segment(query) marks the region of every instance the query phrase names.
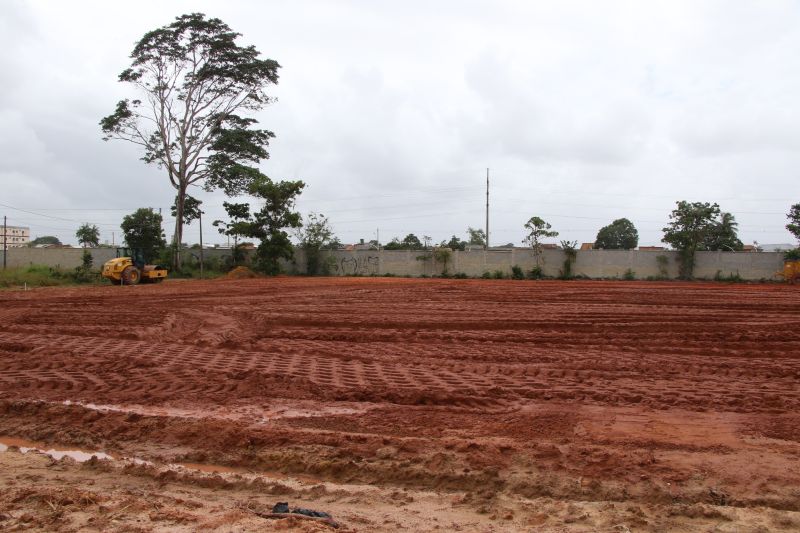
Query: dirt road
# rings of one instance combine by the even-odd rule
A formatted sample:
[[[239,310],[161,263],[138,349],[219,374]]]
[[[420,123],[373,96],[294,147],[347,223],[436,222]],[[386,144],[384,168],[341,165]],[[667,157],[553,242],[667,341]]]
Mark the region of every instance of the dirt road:
[[[800,294],[797,287],[775,285],[609,282],[551,282],[369,278],[279,278],[231,281],[173,282],[160,285],[0,292],[0,447],[13,446],[0,455],[0,479],[15,488],[0,495],[0,528],[177,530],[329,529],[328,525],[296,519],[290,522],[262,518],[253,513],[278,501],[331,512],[345,530],[582,531],[797,530],[800,526]],[[106,453],[115,459],[81,464],[13,450],[56,447]],[[91,481],[105,500],[73,494],[57,505],[59,491],[84,490]],[[162,501],[157,513],[148,504]]]

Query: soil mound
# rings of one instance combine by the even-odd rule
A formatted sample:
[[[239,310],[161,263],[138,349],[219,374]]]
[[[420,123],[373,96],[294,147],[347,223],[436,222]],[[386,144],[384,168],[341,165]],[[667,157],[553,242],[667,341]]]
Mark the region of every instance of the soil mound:
[[[247,267],[243,266],[238,266],[233,269],[224,276],[224,279],[250,279],[257,278],[259,275]]]

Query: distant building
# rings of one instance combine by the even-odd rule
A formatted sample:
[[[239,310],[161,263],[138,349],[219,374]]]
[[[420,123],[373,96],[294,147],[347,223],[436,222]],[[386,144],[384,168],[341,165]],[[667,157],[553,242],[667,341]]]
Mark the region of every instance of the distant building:
[[[580,247],[580,250],[584,251],[589,250],[593,250],[594,248],[594,243],[582,243]]]
[[[372,241],[366,243],[364,239],[360,239],[359,243],[353,244],[345,244],[338,248],[347,251],[372,250],[378,250],[380,249],[376,242]]]
[[[34,245],[34,248],[40,249],[61,248],[72,248],[72,245],[66,244],[46,243],[44,244],[38,244]]]
[[[6,226],[6,232],[5,237],[6,247],[11,248],[26,247],[30,242],[30,227],[10,226]],[[2,234],[0,231],[0,239],[2,239]]]
[[[778,244],[757,244],[758,251],[771,252],[783,252],[797,248],[797,245],[786,243],[782,243]]]
[[[640,251],[665,251],[666,249],[665,247],[661,246],[641,246],[637,249]]]

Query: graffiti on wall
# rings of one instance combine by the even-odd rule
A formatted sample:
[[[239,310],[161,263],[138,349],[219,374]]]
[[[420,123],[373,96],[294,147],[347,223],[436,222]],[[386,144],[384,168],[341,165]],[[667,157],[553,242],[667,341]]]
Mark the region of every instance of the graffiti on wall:
[[[351,275],[377,275],[379,271],[380,258],[377,256],[354,256],[341,258],[333,269],[336,274],[344,276]]]

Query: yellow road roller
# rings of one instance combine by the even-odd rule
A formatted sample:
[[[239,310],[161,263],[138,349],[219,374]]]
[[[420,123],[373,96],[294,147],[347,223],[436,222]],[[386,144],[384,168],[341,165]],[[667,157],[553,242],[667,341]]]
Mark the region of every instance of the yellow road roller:
[[[167,277],[168,271],[166,267],[156,264],[146,264],[143,253],[141,249],[125,248],[117,248],[116,257],[106,262],[103,267],[102,276],[107,279],[116,284],[135,285],[141,282],[150,283],[160,283]]]
[[[791,284],[793,284],[800,281],[800,260],[788,260],[784,262],[784,268],[782,272],[777,272],[776,275],[785,278],[783,279]]]

